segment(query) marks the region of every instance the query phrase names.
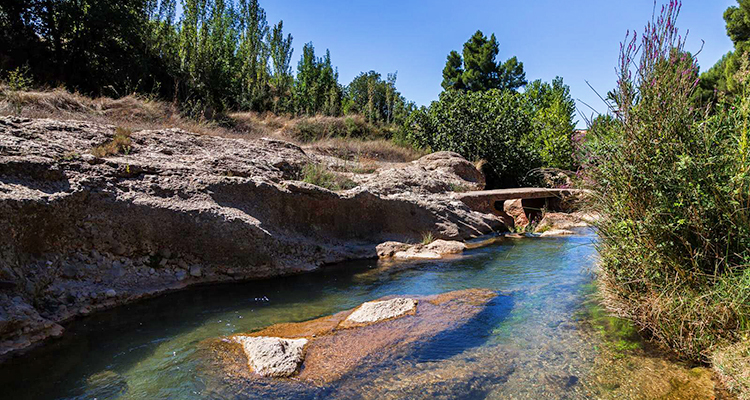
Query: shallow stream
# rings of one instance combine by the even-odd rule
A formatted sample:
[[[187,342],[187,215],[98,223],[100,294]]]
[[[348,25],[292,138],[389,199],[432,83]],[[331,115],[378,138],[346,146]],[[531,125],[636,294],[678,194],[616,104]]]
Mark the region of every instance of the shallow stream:
[[[595,262],[594,235],[585,235],[561,238],[507,239],[488,247],[472,250],[455,260],[386,266],[373,260],[333,266],[312,274],[239,284],[198,287],[106,311],[72,323],[63,337],[0,366],[0,399],[189,399],[216,398],[216,391],[208,395],[204,378],[197,370],[196,348],[203,339],[260,329],[275,323],[303,321],[345,310],[386,295],[428,295],[469,288],[488,288],[500,293],[487,310],[458,331],[438,335],[430,343],[420,343],[408,357],[401,357],[387,365],[371,366],[329,385],[300,392],[285,392],[282,386],[225,391],[223,398],[344,398],[348,399],[419,398],[512,399],[619,398],[628,378],[618,368],[602,379],[602,356],[616,361],[620,355],[618,346],[609,346],[591,304],[592,269]],[[679,374],[711,382],[704,372],[689,369],[649,356],[652,362],[663,362]],[[654,370],[648,377],[658,383],[662,371]],[[621,347],[640,346],[627,342]],[[667,395],[675,388],[664,388]]]

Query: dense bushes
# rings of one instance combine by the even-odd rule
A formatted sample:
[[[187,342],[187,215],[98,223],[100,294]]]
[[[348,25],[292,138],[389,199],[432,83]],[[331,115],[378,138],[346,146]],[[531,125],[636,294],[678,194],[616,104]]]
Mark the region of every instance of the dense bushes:
[[[603,118],[590,131],[584,145],[586,161],[582,171],[584,179],[597,194],[595,205],[604,217],[599,224],[602,286],[611,309],[632,320],[684,356],[695,359],[707,357],[720,344],[734,341],[750,332],[750,157],[747,127],[750,120],[750,101],[746,92],[732,104],[721,105],[714,116],[707,118],[702,110],[693,107],[691,100],[698,86],[698,69],[693,57],[684,51],[684,40],[674,26],[681,5],[673,0],[647,28],[640,41],[629,35],[621,51],[618,87],[615,93],[618,121]]]
[[[522,93],[509,90],[466,91],[450,90],[442,93],[439,100],[413,113],[403,129],[402,138],[418,147],[436,151],[441,150],[454,151],[471,160],[485,160],[489,168],[488,187],[511,187],[527,184],[536,184],[534,177],[529,175],[529,171],[541,167],[575,169],[572,144],[574,103],[560,77],[551,85],[540,81],[534,82]]]
[[[532,123],[530,117],[525,111],[522,97],[512,91],[493,90],[472,92],[448,91],[441,93],[439,101],[433,103],[428,109],[423,108],[413,113],[407,126],[406,139],[418,146],[435,150],[454,151],[469,159],[476,160],[482,159],[486,160],[498,176],[500,186],[516,186],[528,170],[538,165],[533,153],[529,147],[521,145],[521,139],[531,133]]]

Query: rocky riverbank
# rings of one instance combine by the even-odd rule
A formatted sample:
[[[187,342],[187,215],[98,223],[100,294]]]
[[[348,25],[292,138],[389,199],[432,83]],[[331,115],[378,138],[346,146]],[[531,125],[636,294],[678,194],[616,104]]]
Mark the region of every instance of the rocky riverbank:
[[[377,257],[376,245],[387,241],[416,242],[427,232],[439,239],[462,240],[507,229],[498,215],[475,212],[451,196],[452,187],[482,189],[485,180],[472,164],[454,153],[435,153],[408,164],[399,164],[367,174],[349,174],[355,187],[337,193],[302,181],[304,166],[321,162],[321,158],[285,141],[218,138],[174,129],[125,132],[118,127],[87,122],[0,117],[0,346],[0,354],[7,354],[64,331],[60,323],[79,315],[194,284],[263,278],[312,270],[322,265],[350,259]],[[118,145],[114,152],[102,151]]]

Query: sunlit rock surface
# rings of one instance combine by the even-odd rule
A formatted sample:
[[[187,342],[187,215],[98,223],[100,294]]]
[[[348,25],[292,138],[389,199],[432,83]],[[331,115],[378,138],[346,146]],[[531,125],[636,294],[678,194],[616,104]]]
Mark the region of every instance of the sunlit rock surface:
[[[395,318],[403,316],[407,314],[416,312],[417,300],[406,298],[397,298],[388,300],[369,302],[364,303],[347,317],[342,324],[345,326],[360,324],[367,324]]]
[[[292,385],[320,385],[335,381],[346,375],[408,355],[417,349],[419,343],[425,343],[440,334],[459,328],[481,313],[496,295],[493,291],[482,289],[470,289],[433,296],[408,298],[383,299],[370,305],[379,309],[383,304],[399,305],[388,309],[407,310],[401,317],[386,319],[367,317],[358,318],[356,313],[362,307],[306,322],[278,324],[256,332],[239,336],[246,337],[279,337],[289,339],[307,339],[304,360],[294,380],[275,380],[271,381],[247,368],[248,360],[244,350],[231,338],[205,341],[202,352],[204,358],[201,373],[206,375],[207,389],[220,394],[229,391],[257,390],[275,385],[286,390]],[[359,323],[350,326],[348,318],[353,315]],[[412,303],[417,309],[410,315],[407,307]],[[386,315],[376,312],[380,316]]]
[[[466,244],[458,241],[438,239],[428,244],[416,244],[412,245],[398,242],[386,242],[377,246],[377,253],[380,258],[391,258],[395,260],[435,260],[464,252],[467,248]]]
[[[297,370],[304,358],[304,349],[308,339],[287,339],[275,337],[257,337],[235,336],[233,340],[242,345],[244,352],[248,359],[248,363],[252,371],[262,376],[279,377],[287,377],[293,375]]]

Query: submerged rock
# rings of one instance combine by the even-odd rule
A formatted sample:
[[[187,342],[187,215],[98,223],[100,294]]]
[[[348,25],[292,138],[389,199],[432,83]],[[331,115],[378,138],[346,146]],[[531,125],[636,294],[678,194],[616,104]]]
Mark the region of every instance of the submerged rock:
[[[114,399],[118,398],[127,392],[128,388],[128,383],[122,375],[110,370],[106,370],[90,376],[86,379],[87,394],[87,398],[100,399]]]
[[[294,374],[304,359],[304,349],[308,339],[286,339],[275,337],[258,337],[236,336],[232,340],[242,345],[252,371],[262,376],[273,377],[287,377]]]
[[[277,324],[257,332],[204,342],[201,347],[202,361],[201,373],[205,376],[212,392],[243,390],[254,391],[255,382],[267,389],[269,383],[257,381],[265,377],[247,367],[250,358],[246,355],[247,350],[238,345],[237,337],[276,338],[280,340],[307,339],[302,362],[294,381],[317,385],[335,381],[350,373],[416,351],[414,344],[426,342],[440,334],[463,326],[484,310],[488,303],[496,296],[495,292],[484,289],[471,289],[434,296],[410,298],[388,298],[366,303],[355,309],[306,322]],[[231,387],[225,387],[228,381]],[[381,310],[392,310],[387,313]]]

